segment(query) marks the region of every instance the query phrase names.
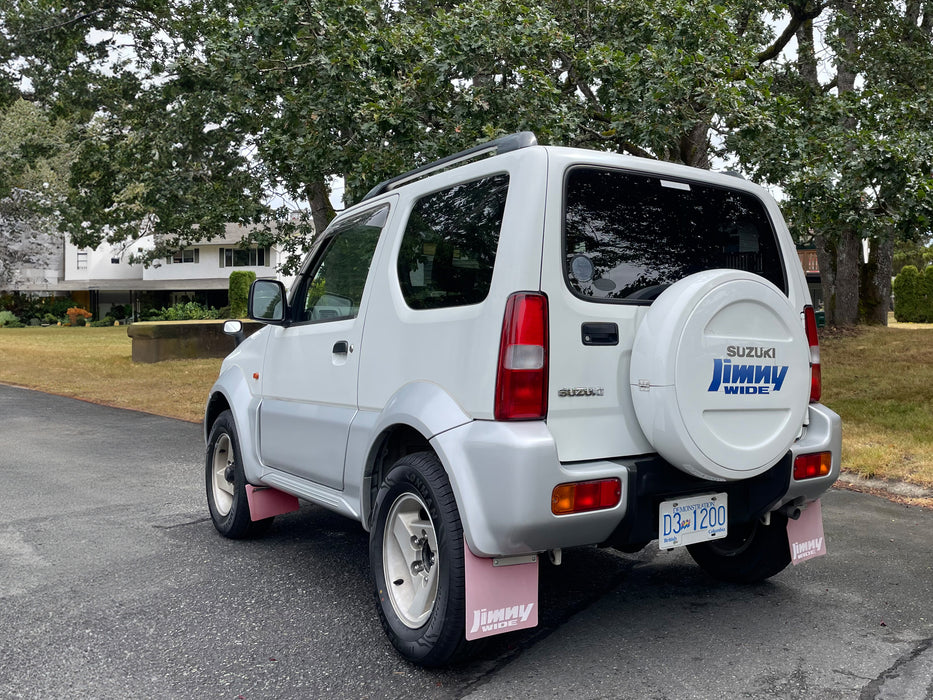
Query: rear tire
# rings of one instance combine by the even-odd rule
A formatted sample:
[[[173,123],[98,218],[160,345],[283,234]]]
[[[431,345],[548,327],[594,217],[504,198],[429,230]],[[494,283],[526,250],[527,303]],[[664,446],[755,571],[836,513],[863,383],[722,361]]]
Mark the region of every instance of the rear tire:
[[[269,518],[255,522],[251,520],[246,491],[246,483],[235,425],[231,411],[223,411],[213,425],[209,436],[205,464],[205,479],[208,505],[212,521],[216,529],[226,538],[241,539],[256,536],[269,530],[274,518]]]
[[[734,526],[730,525],[730,531],[726,539],[695,544],[687,547],[689,553],[699,566],[716,579],[726,582],[744,584],[760,582],[782,571],[791,561],[787,532],[787,517],[778,513],[772,513],[769,526],[757,520],[751,523]]]
[[[416,664],[432,667],[448,664],[465,656],[468,647],[465,637],[465,601],[463,531],[455,499],[443,467],[434,453],[422,452],[402,457],[387,475],[377,495],[369,546],[371,567],[379,616],[389,640],[403,657]]]

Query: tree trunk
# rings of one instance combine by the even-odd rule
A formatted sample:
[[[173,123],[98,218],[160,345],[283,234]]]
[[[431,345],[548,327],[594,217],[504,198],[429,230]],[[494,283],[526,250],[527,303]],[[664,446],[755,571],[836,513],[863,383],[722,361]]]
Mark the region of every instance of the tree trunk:
[[[314,226],[315,234],[321,233],[335,216],[335,212],[329,198],[329,192],[324,180],[316,180],[306,185],[305,192],[311,208],[312,219]]]
[[[862,241],[858,230],[852,226],[846,226],[840,230],[814,232],[820,269],[827,325],[843,326],[856,325],[859,321],[860,272],[862,257]],[[854,91],[856,76],[854,68],[857,51],[855,31],[850,27],[843,25],[839,32],[844,47],[837,59],[836,86],[840,97]],[[799,49],[797,65],[802,77],[817,91],[821,89],[818,80],[812,21],[801,25],[797,33]],[[837,0],[835,4],[838,12],[851,18],[855,16],[852,0]],[[855,119],[850,116],[843,116],[839,125],[846,131],[854,132],[857,125]]]
[[[689,132],[683,134],[678,144],[678,159],[687,165],[708,170],[711,166],[709,155],[709,123],[704,120],[697,122]]]
[[[883,240],[872,240],[869,252],[868,261],[862,265],[860,274],[861,320],[864,324],[875,325],[887,325],[888,312],[890,308],[891,288],[891,281],[893,266],[893,254],[894,246],[893,237],[889,237]]]
[[[849,326],[857,324],[859,319],[859,265],[861,257],[861,239],[853,229],[847,229],[831,239],[827,236],[820,234],[814,235],[820,269],[825,315],[827,325]]]

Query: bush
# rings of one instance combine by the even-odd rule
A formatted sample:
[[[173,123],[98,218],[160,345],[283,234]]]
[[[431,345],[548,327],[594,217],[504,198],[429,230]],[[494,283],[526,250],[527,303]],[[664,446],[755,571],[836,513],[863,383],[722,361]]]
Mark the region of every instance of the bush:
[[[163,307],[160,311],[152,311],[146,315],[146,320],[157,321],[204,320],[211,319],[218,319],[220,316],[219,312],[213,307],[207,308],[195,302],[188,302],[186,303],[179,303],[167,308]]]
[[[900,322],[913,322],[928,323],[933,322],[933,266],[928,266],[922,274],[914,265],[906,265],[896,277],[892,285],[892,291],[894,295],[894,312],[896,320]]]
[[[252,282],[256,280],[256,274],[252,271],[232,271],[229,277],[229,290],[230,316],[233,318],[245,318],[248,314],[248,300],[249,290]]]
[[[67,297],[47,297],[35,296],[16,292],[11,294],[0,295],[0,310],[10,311],[24,323],[30,323],[32,319],[39,319],[40,322],[44,321],[46,316],[50,314],[54,316],[53,324],[65,316],[66,309],[75,303]]]
[[[69,319],[69,324],[73,326],[84,326],[93,315],[93,314],[81,307],[71,307],[66,310],[66,314]]]
[[[123,321],[132,315],[132,306],[128,304],[126,305],[116,305],[112,307],[108,315],[114,319],[112,320]]]
[[[19,324],[21,319],[8,310],[2,310],[0,313],[0,327],[18,327],[22,327],[22,323],[18,326],[12,324]]]

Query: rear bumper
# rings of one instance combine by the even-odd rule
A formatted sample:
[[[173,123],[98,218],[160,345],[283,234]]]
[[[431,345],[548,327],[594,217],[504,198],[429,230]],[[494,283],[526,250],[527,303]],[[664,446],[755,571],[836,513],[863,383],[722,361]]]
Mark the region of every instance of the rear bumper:
[[[671,497],[723,491],[729,492],[730,522],[744,522],[779,508],[816,499],[833,484],[839,475],[841,435],[839,416],[820,404],[811,405],[809,424],[782,460],[767,472],[751,479],[725,482],[705,481],[679,471],[655,454],[577,463],[560,463],[553,439],[544,421],[508,422],[474,421],[435,436],[431,441],[447,470],[456,497],[467,542],[473,554],[486,557],[515,555],[592,544],[609,543],[635,552],[657,537],[658,503]],[[618,477],[622,484],[622,501],[614,508],[595,512],[556,516],[551,511],[552,490],[560,483]],[[796,455],[824,451],[832,452],[832,467],[830,475],[802,482],[792,480],[793,462]]]

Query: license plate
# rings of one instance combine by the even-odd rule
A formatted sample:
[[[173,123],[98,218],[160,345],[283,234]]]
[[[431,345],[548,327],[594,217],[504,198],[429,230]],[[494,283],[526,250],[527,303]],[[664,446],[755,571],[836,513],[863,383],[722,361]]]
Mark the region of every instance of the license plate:
[[[716,493],[699,496],[675,499],[661,502],[659,512],[659,549],[668,549],[711,540],[725,538],[727,534],[728,512],[727,493]]]

